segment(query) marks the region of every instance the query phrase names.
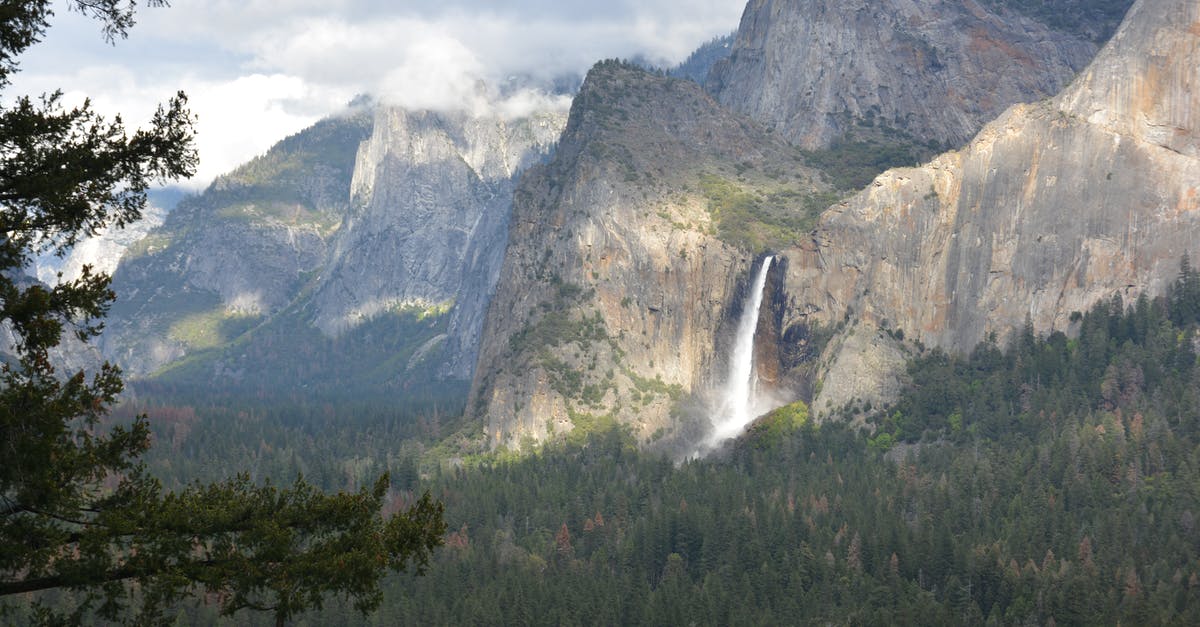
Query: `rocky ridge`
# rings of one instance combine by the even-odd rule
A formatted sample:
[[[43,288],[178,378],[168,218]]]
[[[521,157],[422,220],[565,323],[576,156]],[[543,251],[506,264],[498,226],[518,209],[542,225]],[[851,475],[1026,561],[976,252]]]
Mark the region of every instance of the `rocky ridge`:
[[[718,101],[771,127],[786,138],[808,149],[825,148],[858,135],[959,147],[982,127],[1013,103],[1036,101],[1056,93],[1095,55],[1096,45],[1082,36],[1052,29],[1026,16],[969,0],[816,0],[751,0],[746,8],[729,59],[716,63],[706,85]]]

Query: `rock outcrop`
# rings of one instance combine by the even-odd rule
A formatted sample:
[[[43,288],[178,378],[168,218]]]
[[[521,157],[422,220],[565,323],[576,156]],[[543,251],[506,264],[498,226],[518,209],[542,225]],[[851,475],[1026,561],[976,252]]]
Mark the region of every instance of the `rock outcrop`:
[[[1079,35],[1058,31],[1022,15],[989,7],[974,0],[751,0],[746,8],[729,59],[716,63],[706,85],[718,101],[771,127],[789,140],[809,149],[826,148],[851,133],[905,133],[917,141],[959,146],[1011,104],[1036,101],[1059,92],[1095,55],[1096,45]]]
[[[832,342],[824,357],[825,379],[858,378],[854,386],[828,380],[815,404],[818,411],[835,409],[854,399],[881,402],[894,392],[896,335],[934,347],[966,352],[992,332],[1002,341],[1028,318],[1038,332],[1067,328],[1070,315],[1119,293],[1128,302],[1140,294],[1159,295],[1177,274],[1182,254],[1200,254],[1200,27],[1200,5],[1193,0],[1139,0],[1111,41],[1069,89],[1050,101],[1011,107],[960,151],[944,154],[922,167],[887,171],[865,190],[825,213],[811,243],[791,253],[789,323],[836,325],[849,320],[850,328],[880,341]]]
[[[722,109],[695,83],[655,75],[628,65],[607,61],[592,69],[573,105],[568,125],[552,162],[527,172],[516,192],[507,255],[485,325],[479,363],[466,411],[482,421],[491,447],[520,447],[526,438],[538,442],[555,437],[576,437],[601,424],[624,423],[643,441],[678,436],[685,427],[678,416],[684,397],[701,394],[715,383],[728,322],[735,319],[756,250],[780,241],[797,242],[808,230],[797,221],[802,212],[773,213],[772,198],[797,205],[820,187],[813,172],[797,165],[795,150],[769,135],[751,121]]]

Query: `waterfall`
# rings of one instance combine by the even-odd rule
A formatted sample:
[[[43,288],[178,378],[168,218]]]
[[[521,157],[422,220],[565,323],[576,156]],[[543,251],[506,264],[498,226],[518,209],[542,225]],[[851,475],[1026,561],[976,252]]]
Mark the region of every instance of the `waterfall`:
[[[768,273],[773,257],[766,256],[757,274],[751,289],[747,295],[746,303],[739,320],[734,348],[729,363],[728,377],[718,399],[718,408],[712,417],[713,428],[707,444],[712,448],[723,441],[737,436],[758,414],[755,390],[757,377],[754,368],[754,341]]]

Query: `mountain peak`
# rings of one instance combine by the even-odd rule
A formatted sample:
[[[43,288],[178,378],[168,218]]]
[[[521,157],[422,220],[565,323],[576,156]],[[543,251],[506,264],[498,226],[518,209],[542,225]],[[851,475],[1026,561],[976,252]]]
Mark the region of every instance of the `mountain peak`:
[[[951,2],[944,0],[814,0],[808,3],[782,0],[751,0],[745,12],[729,59],[715,64],[706,87],[724,104],[778,130],[784,137],[808,149],[826,148],[854,135],[882,131],[885,136],[903,131],[921,142],[961,145],[986,123],[1013,103],[1035,101],[1058,92],[1095,55],[1096,45],[1083,37],[1051,29],[1036,20],[974,2]]]

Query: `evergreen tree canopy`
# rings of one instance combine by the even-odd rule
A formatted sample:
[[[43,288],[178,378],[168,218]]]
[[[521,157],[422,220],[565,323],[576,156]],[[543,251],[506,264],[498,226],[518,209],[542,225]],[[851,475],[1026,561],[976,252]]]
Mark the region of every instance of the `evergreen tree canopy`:
[[[52,355],[69,329],[80,342],[95,338],[114,295],[107,276],[85,267],[79,279],[48,287],[23,274],[35,254],[64,253],[76,242],[110,225],[123,225],[139,218],[150,184],[191,176],[198,160],[192,146],[193,120],[182,92],[158,109],[147,129],[128,132],[119,117],[107,121],[86,103],[69,108],[58,94],[5,99],[0,116],[0,323],[13,337],[0,372],[0,602],[30,602],[38,621],[129,620],[136,603],[140,621],[157,623],[164,607],[198,591],[216,594],[224,614],[248,608],[273,612],[278,622],[321,603],[327,593],[342,595],[364,612],[379,604],[379,577],[415,562],[420,571],[444,532],[441,506],[426,494],[405,511],[386,518],[380,513],[390,485],[386,475],[359,493],[325,495],[299,479],[287,487],[253,484],[246,476],[171,493],[146,472],[138,458],[150,447],[149,423],[143,414],[128,424],[114,424],[107,413],[123,386],[119,370],[107,363],[90,375],[57,373]],[[20,54],[41,39],[53,14],[49,0],[0,0],[0,91],[8,87]],[[121,0],[71,0],[69,7],[97,19],[107,40],[122,38],[133,24],[136,2]],[[20,594],[56,588],[80,591],[68,615]]]

